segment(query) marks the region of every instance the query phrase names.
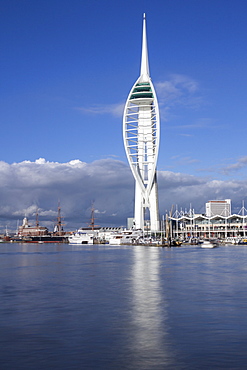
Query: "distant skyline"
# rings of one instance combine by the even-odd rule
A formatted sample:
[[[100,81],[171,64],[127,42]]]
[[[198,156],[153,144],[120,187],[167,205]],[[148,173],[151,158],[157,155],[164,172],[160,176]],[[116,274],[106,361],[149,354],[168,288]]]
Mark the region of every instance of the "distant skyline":
[[[57,202],[60,198],[63,213],[68,227],[89,222],[91,204],[93,200],[98,213],[98,222],[104,225],[111,221],[113,225],[126,224],[126,217],[133,215],[133,182],[125,154],[122,137],[122,116],[124,104],[133,83],[139,75],[142,31],[142,15],[146,12],[150,69],[159,102],[161,114],[161,140],[157,167],[161,216],[172,204],[189,208],[190,202],[197,212],[201,212],[207,200],[231,198],[233,207],[240,209],[243,200],[247,201],[247,158],[246,147],[247,125],[247,52],[246,48],[247,30],[247,3],[243,0],[230,1],[226,0],[192,0],[136,1],[134,8],[131,1],[65,0],[36,1],[26,0],[2,0],[0,29],[2,37],[0,118],[1,126],[0,169],[0,231],[7,221],[12,224],[26,212],[32,218],[32,207],[40,206],[44,222],[50,220],[49,213],[56,211]]]

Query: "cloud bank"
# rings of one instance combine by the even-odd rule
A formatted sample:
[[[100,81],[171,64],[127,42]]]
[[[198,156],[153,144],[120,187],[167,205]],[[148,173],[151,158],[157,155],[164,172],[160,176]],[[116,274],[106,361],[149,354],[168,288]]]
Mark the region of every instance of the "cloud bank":
[[[51,228],[56,218],[58,201],[60,202],[65,223],[65,229],[69,230],[88,225],[90,221],[91,207],[94,202],[96,223],[101,226],[126,226],[126,219],[133,216],[134,200],[134,181],[128,165],[118,160],[112,159],[104,159],[95,161],[91,163],[86,163],[79,160],[73,160],[67,163],[50,162],[41,158],[34,162],[28,161],[10,164],[0,161],[0,226],[3,230],[7,224],[10,229],[16,228],[16,222],[26,216],[34,222],[36,209],[39,208],[40,224],[49,226]],[[234,180],[222,181],[167,171],[159,171],[158,178],[160,212],[161,216],[175,204],[180,208],[189,208],[191,204],[196,212],[205,212],[205,203],[209,200],[231,198],[234,206],[239,209],[247,193],[247,181],[240,181]]]

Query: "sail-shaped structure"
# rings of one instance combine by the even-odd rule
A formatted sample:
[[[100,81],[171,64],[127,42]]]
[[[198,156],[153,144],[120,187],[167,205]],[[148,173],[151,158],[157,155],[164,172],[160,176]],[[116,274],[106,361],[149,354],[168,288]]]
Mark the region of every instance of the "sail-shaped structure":
[[[123,118],[123,136],[125,149],[129,164],[135,180],[135,206],[134,217],[135,227],[143,229],[144,225],[145,211],[149,208],[150,218],[150,227],[152,231],[159,231],[159,225],[158,194],[156,170],[159,146],[160,130],[160,124],[158,103],[154,87],[150,77],[148,55],[145,14],[144,13],[143,24],[141,68],[139,77],[133,86],[126,101]]]

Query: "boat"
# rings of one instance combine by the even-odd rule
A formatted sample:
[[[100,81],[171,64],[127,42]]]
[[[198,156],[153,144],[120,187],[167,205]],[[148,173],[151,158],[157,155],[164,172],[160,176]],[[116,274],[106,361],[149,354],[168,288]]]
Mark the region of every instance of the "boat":
[[[21,226],[17,226],[17,231],[15,236],[11,238],[12,242],[35,243],[41,243],[39,244],[48,243],[64,243],[68,242],[66,233],[63,230],[63,225],[61,221],[62,220],[61,213],[61,209],[59,204],[58,208],[58,212],[57,223],[55,227],[54,232],[50,233],[47,228],[48,227],[43,227],[39,225],[38,212],[38,208],[36,211],[36,226],[30,226],[27,217],[24,217],[23,221]]]
[[[63,236],[48,234],[49,235],[31,236],[24,236],[21,240],[21,242],[28,243],[65,243],[67,242],[67,238],[65,235]],[[14,238],[13,238],[13,241],[20,241]]]
[[[172,236],[172,224],[170,220],[169,219],[168,214],[166,214],[165,231],[165,237],[162,242],[161,245],[163,247],[179,247],[182,245],[182,241],[181,241],[178,239],[174,239]],[[170,217],[171,219],[173,209],[173,205],[170,211]]]
[[[122,231],[111,235],[109,239],[109,244],[112,245],[125,245],[125,244],[129,245],[133,245],[140,244],[140,241],[143,235],[143,231],[138,229],[136,230],[131,230],[123,230]]]
[[[158,244],[158,246],[167,247],[181,247],[182,245],[182,241],[174,239],[168,239],[164,238],[166,239],[162,240],[160,244]]]
[[[219,244],[217,240],[215,239],[205,239],[201,244],[201,248],[204,248],[211,249],[219,246],[217,245]]]
[[[78,231],[74,233],[70,236],[68,238],[69,244],[85,244],[92,245],[94,242],[94,234],[92,233],[88,233],[83,231],[79,229]]]
[[[229,244],[236,245],[241,244],[242,239],[239,237],[227,237],[224,241],[225,244]]]
[[[116,235],[112,235],[109,239],[109,244],[112,245],[120,245],[122,240],[123,236],[122,234],[114,234]]]
[[[197,245],[202,243],[200,239],[196,237],[192,237],[188,240],[188,244],[193,245]]]
[[[246,245],[247,243],[247,239],[245,238],[241,239],[240,239],[238,244],[242,245]]]

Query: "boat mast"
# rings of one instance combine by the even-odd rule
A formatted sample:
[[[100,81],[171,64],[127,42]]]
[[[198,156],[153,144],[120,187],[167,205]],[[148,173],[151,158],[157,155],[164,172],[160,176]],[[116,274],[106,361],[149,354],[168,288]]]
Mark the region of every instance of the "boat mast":
[[[96,225],[95,222],[95,215],[94,217],[95,212],[94,203],[92,203],[91,210],[91,216],[90,223],[88,223],[88,225],[92,230],[93,232],[95,228],[96,227],[97,227],[100,225]]]
[[[36,226],[37,230],[39,228],[39,224],[38,211],[38,207],[36,210]]]
[[[94,231],[95,225],[95,220],[94,211],[95,213],[94,203],[92,203],[91,212],[91,217],[89,225],[91,227],[92,231]]]
[[[63,226],[66,224],[62,224],[61,209],[60,205],[60,201],[58,201],[58,212],[57,221],[56,225],[54,229],[55,229],[55,233],[60,236],[63,234],[63,229],[62,225]]]
[[[40,234],[39,225],[39,221],[38,208],[36,210],[36,231],[39,236]]]

